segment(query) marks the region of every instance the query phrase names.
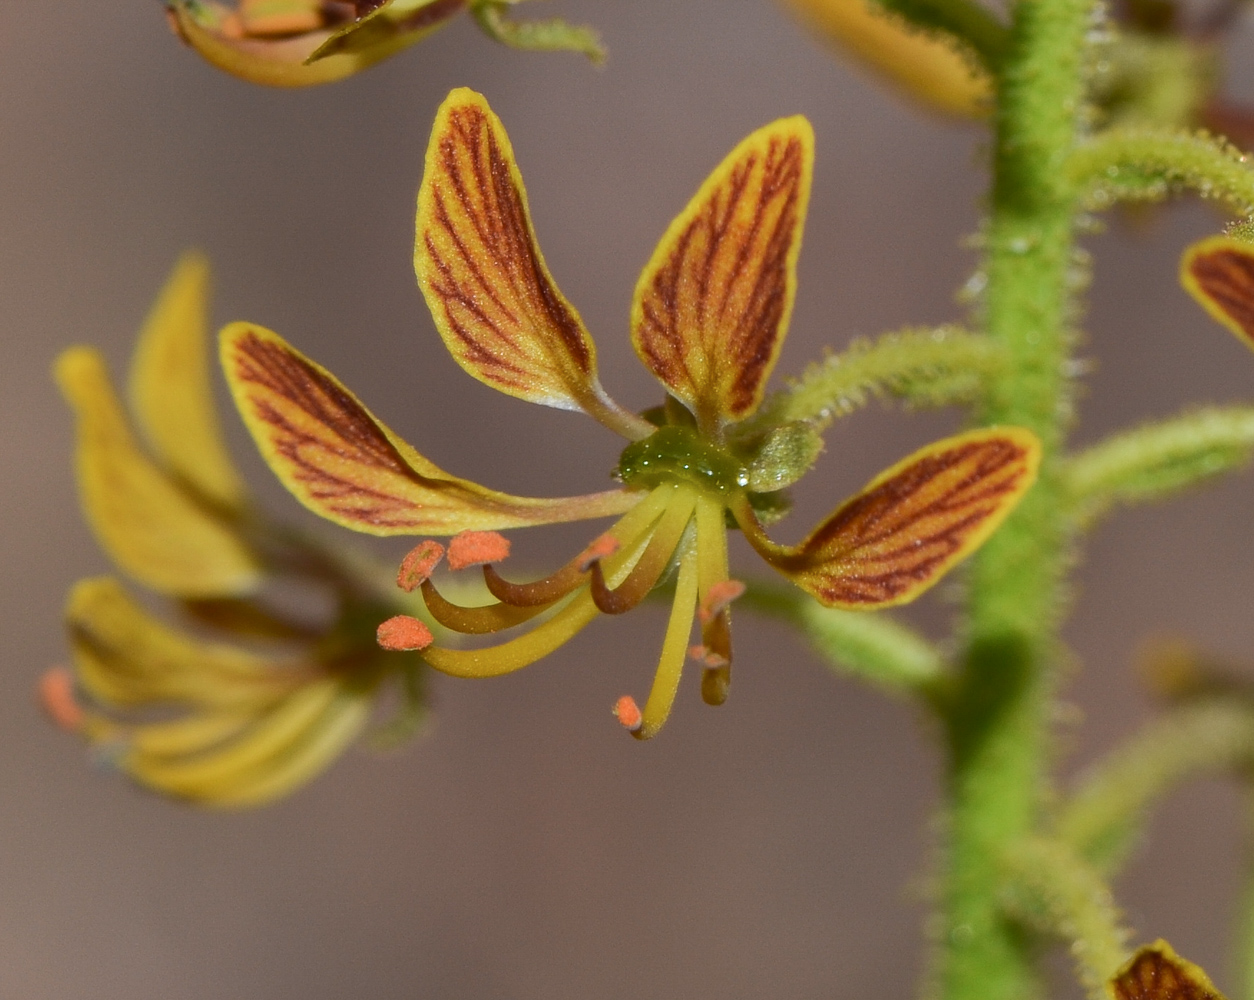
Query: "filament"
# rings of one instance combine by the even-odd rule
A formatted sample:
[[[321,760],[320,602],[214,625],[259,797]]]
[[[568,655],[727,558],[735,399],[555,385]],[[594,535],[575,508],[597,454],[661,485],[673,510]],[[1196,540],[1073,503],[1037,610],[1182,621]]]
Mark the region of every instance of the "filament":
[[[520,584],[502,579],[491,564],[483,566],[484,579],[489,592],[501,602],[519,607],[547,606],[567,595],[587,580],[586,560],[582,552],[550,576],[530,583]],[[619,519],[607,532],[625,546],[638,537],[663,513],[678,487],[673,484],[658,488]]]
[[[631,734],[642,741],[653,737],[663,726],[669,715],[676,695],[689,642],[697,602],[698,576],[695,544],[689,544],[681,557],[675,596],[654,681],[643,712],[640,728]]]
[[[607,614],[621,614],[638,605],[656,585],[669,563],[682,538],[693,512],[695,499],[690,489],[686,489],[667,507],[642,556],[625,580],[616,588],[611,590],[606,584],[599,560],[592,563],[591,596],[598,609]]]
[[[485,606],[469,607],[454,604],[442,596],[428,578],[420,585],[425,606],[434,620],[441,625],[455,632],[474,635],[493,633],[522,623],[545,611],[552,603],[521,607],[501,602]]]
[[[706,607],[711,590],[728,581],[729,571],[727,540],[723,504],[708,497],[700,496],[696,507],[699,598],[702,608]],[[703,658],[707,665],[702,678],[701,690],[703,700],[709,705],[721,705],[726,701],[730,684],[732,654],[729,610],[723,606],[702,623]]]

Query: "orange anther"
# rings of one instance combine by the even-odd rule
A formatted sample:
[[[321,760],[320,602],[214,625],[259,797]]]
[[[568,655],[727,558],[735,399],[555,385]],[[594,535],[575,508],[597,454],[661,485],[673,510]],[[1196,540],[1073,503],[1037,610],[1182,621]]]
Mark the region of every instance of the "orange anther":
[[[643,720],[641,711],[634,699],[629,695],[624,695],[617,700],[613,709],[613,713],[621,724],[630,732],[636,732],[640,730]]]
[[[707,624],[712,620],[733,601],[743,595],[746,589],[746,585],[740,581],[728,579],[713,584],[707,592],[698,611],[699,621],[703,624]]]
[[[621,546],[619,540],[611,534],[606,533],[597,538],[587,546],[580,556],[578,567],[581,572],[587,572],[595,562],[608,557],[617,551]]]
[[[688,651],[689,657],[708,668],[717,668],[727,666],[730,661],[724,656],[711,650],[706,645],[692,645]]]
[[[475,565],[498,562],[507,558],[510,552],[510,541],[500,534],[492,531],[463,531],[452,538],[449,544],[447,555],[449,565],[454,571]]]
[[[38,696],[42,707],[51,720],[62,729],[69,732],[77,732],[81,730],[85,719],[85,713],[75,694],[73,678],[69,670],[63,667],[54,667],[44,673],[38,683]]]
[[[431,631],[422,621],[407,615],[397,615],[385,621],[378,626],[376,635],[379,646],[389,651],[414,651],[424,649],[434,641]]]
[[[428,579],[444,554],[444,546],[433,540],[428,539],[421,542],[410,551],[403,559],[397,575],[397,586],[405,592],[411,592]]]

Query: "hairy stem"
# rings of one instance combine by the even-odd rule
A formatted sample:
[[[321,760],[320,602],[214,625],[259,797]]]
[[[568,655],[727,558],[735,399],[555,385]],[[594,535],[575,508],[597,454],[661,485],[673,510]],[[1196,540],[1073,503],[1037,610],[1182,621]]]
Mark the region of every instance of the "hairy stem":
[[[1005,850],[1030,836],[1038,825],[1046,783],[1050,708],[1058,657],[1056,635],[1066,554],[1057,459],[1070,411],[1069,356],[1072,340],[1076,191],[1062,170],[1078,135],[1092,7],[1089,0],[1020,0],[1014,7],[1010,41],[999,79],[991,209],[986,235],[984,320],[987,334],[1006,348],[1006,369],[992,380],[982,422],[1021,425],[1038,433],[1045,451],[1040,480],[1016,512],[971,562],[967,633],[961,678],[948,714],[948,844],[936,969],[937,983],[944,1000],[1025,1000],[1040,993],[1023,929],[1005,917],[999,906]]]
[[[1254,173],[1250,169],[1245,155],[1223,139],[1204,134],[1144,129],[1117,129],[1096,136],[1079,145],[1069,157],[1066,168],[1069,177],[1080,189],[1089,209],[1103,209],[1121,201],[1158,201],[1180,189],[1191,189],[1206,198],[1221,201],[1240,217],[1254,216]]]
[[[1105,874],[1115,871],[1136,841],[1149,805],[1185,780],[1202,773],[1239,771],[1254,767],[1254,706],[1242,698],[1226,697],[1185,704],[1155,720],[1090,770],[1058,814],[1057,833],[1080,856]]]
[[[1067,942],[1080,980],[1091,1000],[1108,1000],[1107,982],[1127,959],[1128,932],[1123,926],[1109,888],[1097,872],[1059,841],[1032,838],[1012,848],[1006,858],[1010,879],[1006,901],[1011,912],[1043,931],[1056,935]]]

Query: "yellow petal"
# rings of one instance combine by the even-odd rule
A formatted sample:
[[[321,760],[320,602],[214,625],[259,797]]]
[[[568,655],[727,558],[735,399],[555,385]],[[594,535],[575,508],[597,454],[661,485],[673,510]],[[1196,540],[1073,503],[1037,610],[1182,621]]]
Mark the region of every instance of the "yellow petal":
[[[333,375],[286,344],[278,335],[251,324],[235,323],[221,331],[222,361],[235,401],[265,460],[288,489],[309,509],[345,527],[375,535],[414,534],[454,534],[466,530],[496,530],[614,515],[632,508],[645,494],[617,491],[554,500],[512,497],[451,476],[423,457],[378,420]]]
[[[416,276],[445,345],[461,367],[478,380],[514,397],[558,408],[585,411],[633,437],[643,436],[653,429],[609,400],[597,379],[595,347],[576,310],[559,291],[543,259],[530,220],[525,191],[506,130],[481,95],[465,88],[452,91],[438,112],[429,143],[417,211],[415,250]]]
[[[877,72],[913,99],[933,110],[957,117],[975,119],[988,117],[992,106],[993,81],[945,39],[908,28],[903,22],[884,11],[875,0],[782,0],[801,20],[816,32],[837,43],[840,48]]]
[[[137,423],[156,455],[173,471],[206,497],[229,507],[238,507],[244,499],[244,486],[227,453],[214,407],[209,373],[207,340],[209,265],[200,253],[189,252],[180,259],[149,315],[137,343],[130,374],[130,398]]]
[[[69,592],[65,615],[70,629],[79,679],[90,694],[102,702],[117,706],[141,706],[162,703],[182,703],[221,708],[239,708],[269,704],[309,680],[310,672],[233,646],[199,640],[159,622],[131,599],[117,579],[103,577],[80,580]]]
[[[121,764],[137,781],[161,791],[219,807],[236,807],[259,804],[295,789],[321,770],[361,731],[369,714],[370,700],[360,693],[349,694],[336,680],[326,680],[300,689],[235,738],[205,751],[177,756],[150,753],[142,749],[142,737],[137,737],[134,747]]]
[[[866,610],[909,602],[938,581],[950,568],[981,545],[1010,512],[1035,480],[1041,450],[1036,436],[1021,428],[995,427],[967,432],[926,446],[879,475],[865,489],[842,505],[797,547],[776,546],[766,540],[744,506],[736,512],[750,542],[775,567],[827,606]]]
[[[299,87],[336,81],[363,70],[428,35],[463,7],[461,0],[431,0],[418,8],[391,0],[388,6],[405,7],[404,12],[376,11],[372,17],[338,30],[323,28],[283,37],[252,37],[244,34],[237,18],[221,5],[200,0],[168,0],[167,8],[175,31],[209,63],[248,82],[277,87]]]
[[[1140,948],[1108,984],[1108,993],[1112,1000],[1223,1000],[1223,996],[1214,986],[1202,968],[1179,957],[1166,941],[1160,940]]]
[[[1236,335],[1248,347],[1254,348],[1254,245],[1230,237],[1218,236],[1199,241],[1188,248],[1182,258],[1180,276],[1183,286],[1211,316]]]
[[[150,588],[186,598],[242,594],[254,589],[261,582],[257,562],[226,521],[193,498],[139,449],[109,381],[103,360],[96,350],[80,346],[63,352],[55,365],[56,379],[77,417],[76,472],[85,515],[100,542],[120,568]]]
[[[709,176],[690,203],[669,227],[637,283],[631,316],[632,338],[638,356],[668,389],[695,412],[703,428],[746,417],[758,407],[787,330],[795,293],[795,271],[811,184],[814,134],[807,120],[796,115],[761,128],[742,141]]]

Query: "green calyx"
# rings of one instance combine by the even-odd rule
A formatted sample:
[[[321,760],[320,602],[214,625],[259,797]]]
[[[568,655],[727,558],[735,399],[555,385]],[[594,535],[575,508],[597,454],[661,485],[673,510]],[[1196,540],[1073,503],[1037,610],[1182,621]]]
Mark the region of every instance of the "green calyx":
[[[719,447],[701,439],[694,430],[688,427],[669,425],[660,428],[649,437],[628,446],[622,453],[616,475],[627,487],[650,488],[677,480],[690,483],[709,493],[724,496],[746,489],[750,482],[749,470],[734,457]]]

